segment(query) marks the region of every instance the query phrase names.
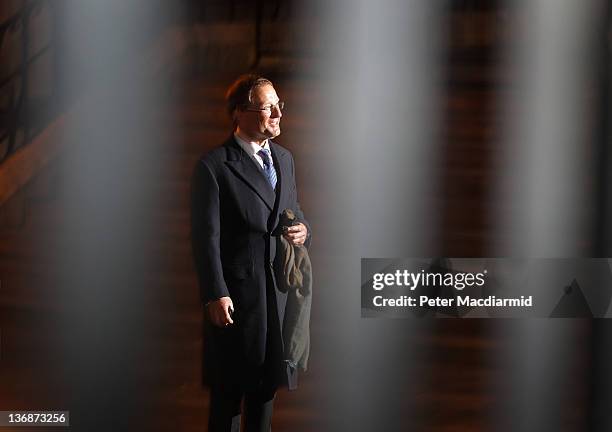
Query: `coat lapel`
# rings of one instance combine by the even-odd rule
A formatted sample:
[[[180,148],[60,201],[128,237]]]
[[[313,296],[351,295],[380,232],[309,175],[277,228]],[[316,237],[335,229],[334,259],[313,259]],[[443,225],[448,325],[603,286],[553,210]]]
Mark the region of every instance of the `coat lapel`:
[[[272,143],[270,145],[275,166],[277,171],[278,183],[277,189],[280,187],[279,193],[279,197],[278,201],[280,206],[282,206],[286,199],[287,191],[287,182],[290,178],[289,171],[289,161],[286,152],[281,152],[276,149],[276,144]],[[278,208],[279,212],[285,209]]]
[[[233,138],[232,136],[225,144],[228,150],[228,157],[226,163],[229,168],[239,177],[243,179],[248,186],[261,198],[269,209],[273,211],[276,196],[274,191],[271,186],[263,171],[257,167],[255,163]]]

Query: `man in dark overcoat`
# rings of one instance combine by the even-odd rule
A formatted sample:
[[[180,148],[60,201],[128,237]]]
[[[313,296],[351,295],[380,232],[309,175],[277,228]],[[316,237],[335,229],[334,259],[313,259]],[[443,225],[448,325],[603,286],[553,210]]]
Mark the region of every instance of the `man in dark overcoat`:
[[[277,288],[272,264],[276,255],[277,236],[282,235],[294,245],[309,244],[310,230],[298,203],[293,156],[289,151],[271,140],[279,135],[283,106],[271,82],[264,78],[246,74],[232,84],[226,95],[227,109],[233,121],[233,133],[223,144],[204,155],[197,163],[192,184],[192,241],[202,300],[205,307],[204,336],[204,378],[210,389],[209,431],[239,431],[242,411],[246,431],[269,432],[275,391],[286,381],[286,366],[283,362],[282,327],[287,296]],[[285,209],[292,209],[300,222],[284,231],[278,226],[279,214]]]

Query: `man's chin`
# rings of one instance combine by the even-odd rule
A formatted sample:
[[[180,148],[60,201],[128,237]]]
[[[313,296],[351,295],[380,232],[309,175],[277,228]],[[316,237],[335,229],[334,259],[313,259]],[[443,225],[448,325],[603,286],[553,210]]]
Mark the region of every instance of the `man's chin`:
[[[276,129],[270,130],[266,130],[266,134],[269,139],[274,138],[280,135],[281,132],[279,127]]]

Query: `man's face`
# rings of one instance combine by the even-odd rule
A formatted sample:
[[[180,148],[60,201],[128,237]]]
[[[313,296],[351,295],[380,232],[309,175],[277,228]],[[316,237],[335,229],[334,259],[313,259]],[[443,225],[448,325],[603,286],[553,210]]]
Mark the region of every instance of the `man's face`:
[[[237,112],[238,127],[241,132],[248,137],[256,141],[262,141],[268,138],[273,138],[280,135],[280,122],[282,114],[278,107],[279,99],[272,85],[267,84],[255,88],[252,92],[252,103],[242,110]],[[270,107],[269,111],[263,110]]]

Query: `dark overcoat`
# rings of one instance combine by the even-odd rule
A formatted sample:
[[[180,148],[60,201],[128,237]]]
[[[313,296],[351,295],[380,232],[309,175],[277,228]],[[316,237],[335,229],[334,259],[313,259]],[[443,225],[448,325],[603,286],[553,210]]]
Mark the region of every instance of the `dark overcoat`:
[[[204,319],[204,335],[203,376],[205,385],[217,382],[230,383],[234,381],[248,382],[250,373],[266,364],[282,371],[282,326],[287,295],[277,289],[272,267],[276,252],[277,236],[283,234],[278,226],[280,213],[285,209],[292,209],[300,221],[307,225],[310,239],[310,229],[299,206],[297,195],[293,157],[288,150],[270,141],[271,152],[278,179],[276,191],[271,186],[263,170],[240,146],[232,135],[223,145],[205,154],[197,163],[192,182],[192,244],[203,304],[228,295],[234,304],[234,324],[225,328],[217,328]]]

